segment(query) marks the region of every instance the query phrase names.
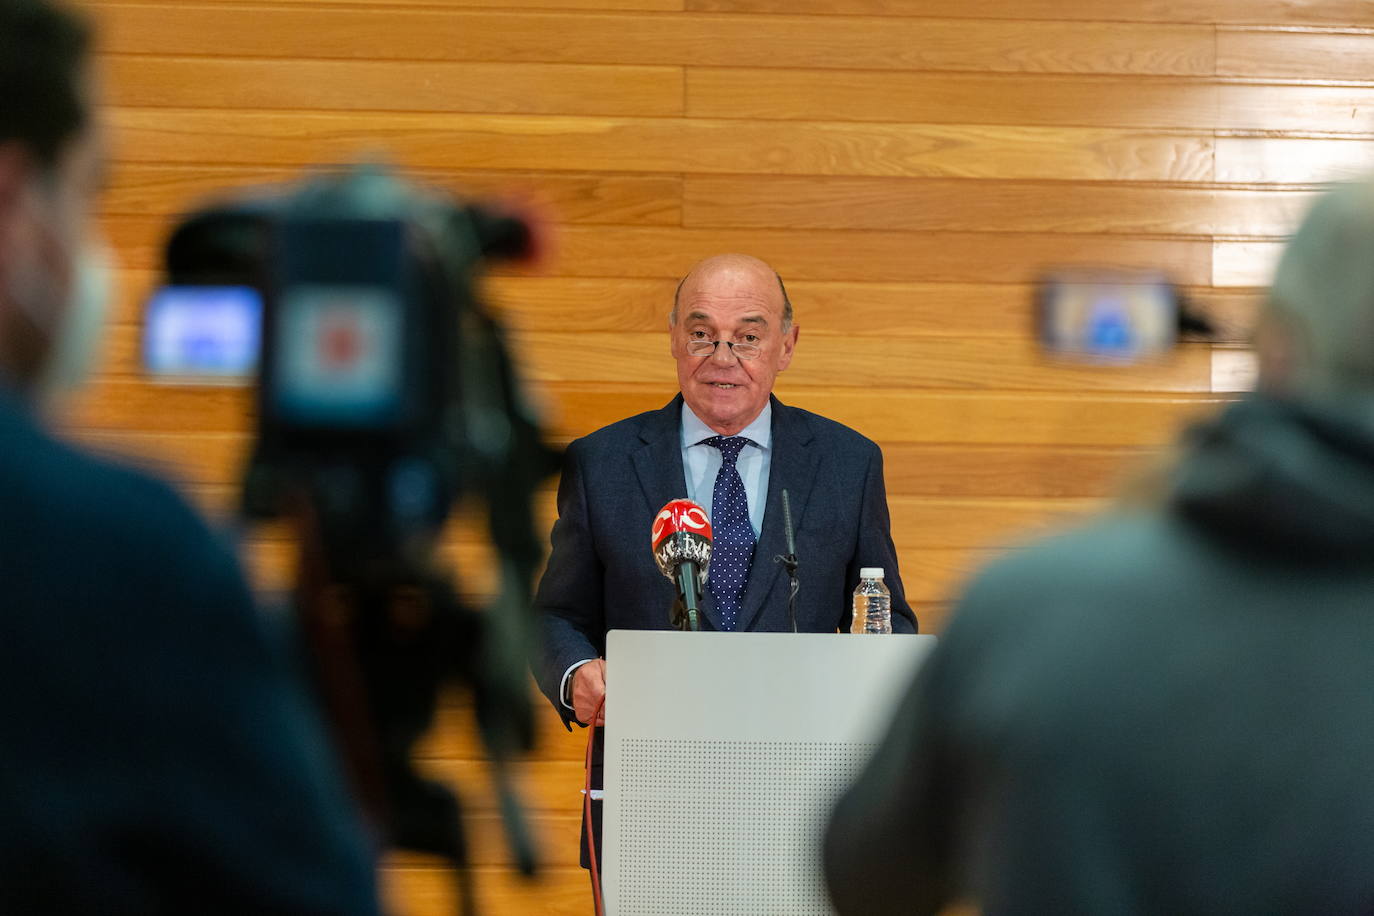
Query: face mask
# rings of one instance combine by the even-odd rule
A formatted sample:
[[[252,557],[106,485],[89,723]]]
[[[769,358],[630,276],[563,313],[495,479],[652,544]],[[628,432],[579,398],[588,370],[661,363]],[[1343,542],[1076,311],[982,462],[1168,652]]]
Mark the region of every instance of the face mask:
[[[81,385],[93,369],[105,328],[110,296],[113,254],[103,242],[87,242],[78,256],[72,281],[70,298],[52,337],[52,349],[37,388],[37,393],[43,401],[64,394]]]
[[[17,258],[9,276],[8,295],[37,338],[32,346],[41,346],[40,364],[29,378],[18,380],[39,403],[46,403],[80,385],[91,371],[104,328],[109,296],[111,254],[103,242],[80,242],[81,227],[63,219],[55,182],[45,175],[37,179],[30,196],[34,238],[46,238],[47,242],[37,243],[30,257]],[[53,260],[38,253],[45,248],[51,251],[60,250],[74,251],[69,264],[71,273],[64,303]]]

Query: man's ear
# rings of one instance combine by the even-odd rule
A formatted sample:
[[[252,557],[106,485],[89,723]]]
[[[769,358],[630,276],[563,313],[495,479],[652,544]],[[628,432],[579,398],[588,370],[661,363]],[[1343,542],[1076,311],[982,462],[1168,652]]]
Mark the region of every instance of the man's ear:
[[[670,318],[668,325],[668,339],[670,356],[675,359],[678,357],[678,341],[675,333],[676,327],[675,322]]]
[[[779,371],[783,371],[789,366],[794,354],[796,345],[799,338],[800,326],[794,323],[784,336],[782,352],[780,355],[779,366]]]

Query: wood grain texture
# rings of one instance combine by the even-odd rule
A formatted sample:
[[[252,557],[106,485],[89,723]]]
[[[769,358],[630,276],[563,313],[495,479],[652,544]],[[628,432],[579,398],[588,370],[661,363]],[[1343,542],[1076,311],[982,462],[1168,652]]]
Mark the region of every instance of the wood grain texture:
[[[1063,446],[959,445],[882,442],[886,487],[891,496],[1054,498],[1106,497],[1118,491],[1120,483],[1156,454],[1156,449]]]
[[[1025,531],[1036,531],[1075,521],[1099,507],[1102,501],[1099,497],[1052,497],[1018,498],[976,496],[945,496],[905,495],[889,488],[888,497],[895,541],[905,550],[956,548],[1001,548]],[[481,517],[471,512],[447,525],[437,554],[460,573],[463,593],[490,598],[496,594],[500,583],[490,565],[491,556]],[[248,544],[251,551],[265,551],[264,561],[289,578],[292,573],[295,534],[285,523],[253,526]],[[203,484],[183,487],[186,497],[219,522],[230,523],[237,512],[240,487],[237,481],[223,487]],[[540,490],[535,501],[536,528],[549,529],[557,515],[554,490]]]
[[[971,573],[986,561],[1020,544],[1030,535],[1050,533],[1070,517],[1051,518],[1048,511],[1035,518],[1018,520],[1004,517],[1001,523],[988,522],[966,540],[977,540],[976,546],[929,548],[905,539],[906,531],[895,531],[895,543],[901,557],[903,580],[909,601],[932,609],[937,616],[943,613],[943,604],[954,598]],[[288,542],[263,540],[247,543],[242,560],[253,586],[269,594],[287,594],[295,581],[295,553]],[[485,606],[494,594],[494,584],[473,560],[475,548],[468,545],[446,545],[441,555],[458,574],[477,581],[460,589],[460,597],[476,606]],[[550,758],[537,754],[528,768],[532,774],[528,789],[567,800],[567,782],[546,785],[541,781],[548,772],[565,772],[573,766],[580,772],[582,759],[574,754],[554,754],[571,762],[566,766],[552,770],[542,765]],[[939,632],[938,626],[921,624],[924,632]],[[445,766],[455,765],[453,760],[436,758],[436,763]],[[473,768],[481,768],[478,761],[463,764]]]
[[[687,114],[696,117],[917,122],[922,123],[1134,128],[1141,129],[1322,131],[1356,134],[1374,134],[1374,87],[1227,84],[1208,80],[1148,80],[1119,77],[1090,77],[844,72],[694,68],[687,73]]]
[[[456,112],[672,116],[682,113],[682,70],[670,67],[656,67],[448,62],[399,62],[141,57],[109,57],[112,103],[128,107],[263,110]]]
[[[919,497],[889,497],[895,539],[899,539],[905,552],[957,548],[1004,548],[1022,542],[1030,537],[1054,532],[1084,519],[1090,513],[1101,508],[1101,501],[1093,499],[1030,500],[986,499],[946,499]]]
[[[812,334],[856,334],[887,337],[1003,337],[1024,340],[1029,332],[1035,288],[1029,283],[883,283],[864,281],[809,281],[785,278],[797,319],[809,339]],[[497,275],[482,283],[484,302],[512,332],[566,332],[665,333],[676,278],[664,278]],[[1217,325],[1216,342],[1233,345],[1247,342],[1263,294],[1259,290],[1191,286],[1181,292]],[[127,269],[116,272],[118,295],[113,318],[114,325],[140,325],[148,293],[162,280],[157,270]]]
[[[59,423],[92,431],[142,430],[152,432],[246,432],[250,427],[250,411],[253,400],[252,393],[245,388],[193,388],[152,384],[144,380],[118,376],[96,376],[89,385],[54,412]]]
[[[889,282],[929,281],[964,283],[985,281],[1023,283],[1033,281],[1049,265],[1110,263],[1121,266],[1161,268],[1182,284],[1199,285],[1210,283],[1212,244],[1203,240],[1010,233],[916,233],[831,230],[750,230],[568,225],[560,233],[556,257],[550,268],[568,276],[679,277],[698,259],[719,251],[749,251],[767,260],[786,277],[807,280],[859,280]],[[105,232],[121,253],[122,263],[131,268],[149,270],[160,266],[165,238],[173,224],[172,219],[113,216],[102,220]]]
[[[111,114],[121,155],[126,161],[253,165],[282,164],[301,166],[347,161],[371,149],[386,148],[392,161],[410,168],[793,174],[1160,181],[1205,181],[1212,177],[1213,139],[1195,132],[968,125],[817,123],[765,123],[724,119],[646,119],[536,116],[223,112],[118,109]]]
[[[1284,246],[1278,241],[1247,240],[1239,241],[1228,240],[1215,242],[1213,258],[1213,285],[1220,287],[1244,287],[1267,286],[1271,280]]]
[[[685,0],[503,0],[500,6],[508,8],[562,9],[584,11],[621,10],[644,11],[681,11]],[[417,7],[459,11],[470,8],[486,8],[491,6],[492,0],[338,0],[333,6],[379,7],[401,11]],[[282,5],[297,6],[313,9],[318,7],[316,0],[280,0]],[[201,0],[202,4],[224,6],[235,8],[242,5],[242,0]],[[113,0],[101,0],[108,4]]]
[[[1033,285],[1022,283],[883,283],[864,281],[808,281],[785,277],[797,319],[809,341],[812,334],[856,334],[888,337],[1007,337],[1025,340],[1032,323]],[[647,278],[559,278],[505,276],[492,278],[488,286],[490,304],[514,328],[531,331],[573,331],[664,332],[675,280]],[[1260,291],[1193,286],[1181,292],[1216,325],[1216,342],[1234,344],[1247,342],[1262,296]]]
[[[1256,183],[1307,183],[1355,180],[1374,172],[1374,140],[1330,139],[1310,139],[1275,137],[1244,137],[1220,136],[1215,140],[1216,176],[1217,181]]]
[[[569,227],[563,235],[559,267],[569,275],[679,276],[697,259],[718,251],[750,251],[767,260],[786,277],[804,280],[858,280],[888,282],[1028,282],[1040,275],[1046,265],[1080,263],[1163,268],[1183,284],[1207,284],[1210,280],[1211,245],[1203,241],[1166,239],[939,232],[916,233],[827,230],[661,230],[650,227],[625,229]]]
[[[521,194],[549,214],[558,254],[538,272],[498,270],[481,284],[492,311],[505,323],[556,444],[670,400],[676,384],[663,333],[677,278],[701,255],[737,249],[767,257],[784,275],[802,331],[796,362],[777,382],[781,399],[847,424],[882,445],[894,535],[909,596],[927,632],[939,632],[969,576],[1026,539],[1094,516],[1126,482],[1163,457],[1180,428],[1231,401],[1254,377],[1248,340],[1280,245],[1323,184],[1374,170],[1369,0],[616,0],[192,0],[87,0],[101,28],[116,164],[100,220],[122,258],[113,328],[95,384],[59,414],[63,434],[173,477],[187,497],[219,520],[230,516],[253,426],[252,391],[151,384],[136,364],[143,298],[156,283],[164,236],[179,215],[208,195],[297,177],[303,168],[381,154],[410,178],[465,198]],[[569,733],[536,695],[540,749],[516,774],[549,865],[543,885],[528,886],[512,876],[468,699],[447,697],[419,764],[469,799],[479,901],[494,915],[587,912],[587,877],[574,864],[584,731]],[[1029,340],[1034,283],[1049,264],[1162,267],[1219,329],[1215,344],[1188,343],[1166,363],[1115,370],[1044,363]],[[395,854],[383,871],[392,911],[412,916],[453,911],[453,888],[431,859]],[[497,588],[478,506],[446,525],[438,554],[474,603]],[[295,559],[290,531],[278,524],[253,528],[244,560],[264,592],[289,587]],[[534,495],[540,526],[556,512],[552,479]]]
[[[1295,30],[1270,28],[1262,29],[1219,28],[1216,33],[1216,71],[1217,75],[1310,82],[1331,81],[1362,83],[1374,82],[1374,32],[1366,30],[1374,25],[1374,16],[1365,15],[1363,22],[1351,23],[1364,26],[1366,31],[1350,32]]]
[[[783,375],[776,390],[781,400],[839,421],[880,442],[1109,446],[1148,447],[1168,441],[1187,420],[1205,415],[1226,399],[1203,396],[1130,395],[1126,394],[1074,395],[885,391],[878,395],[867,389],[790,389]],[[577,418],[574,424],[562,428],[580,435],[629,415],[663,406],[670,398],[662,388],[617,385],[601,391],[589,385],[544,385],[561,418]]]
[[[590,886],[585,870],[574,867],[551,867],[544,869],[535,880],[526,880],[514,874],[506,867],[485,867],[473,869],[473,879],[479,911],[486,914],[544,914],[548,916],[584,916],[590,908]],[[451,873],[441,867],[402,859],[381,871],[384,910],[392,916],[451,916],[459,910]]]
[[[1251,342],[1254,328],[1265,294],[1263,289],[1211,289],[1185,291],[1198,311],[1207,317],[1215,326],[1215,342],[1222,346],[1234,346],[1247,345]]]
[[[1113,369],[1047,361],[1034,343],[1023,339],[885,338],[877,325],[868,335],[812,336],[799,346],[784,379],[789,387],[824,388],[837,385],[860,387],[1048,391],[1152,391],[1197,392],[1209,390],[1210,355],[1206,347],[1182,347],[1165,363]],[[663,334],[588,334],[523,334],[524,358],[532,379],[543,383],[581,381],[624,383],[659,379],[669,391],[675,380],[674,365],[663,359]]]
[[[784,277],[797,320],[808,340],[813,333],[875,333],[888,336],[1026,337],[1034,288],[1026,284],[955,283],[881,283],[865,281],[813,281]],[[529,331],[600,331],[665,333],[676,279],[636,278],[554,278],[505,276],[492,278],[488,285],[489,302],[513,327]]]
[[[1217,347],[1212,352],[1212,391],[1217,392],[1246,392],[1254,390],[1258,379],[1258,364],[1254,352],[1248,349]]]
[[[889,502],[892,512],[894,537],[903,554],[953,548],[1003,548],[1028,533],[1049,530],[1096,510],[1103,499],[1146,466],[1143,449],[1088,449],[946,446],[914,446],[899,444],[885,448]],[[438,556],[457,573],[462,593],[486,602],[498,589],[480,516],[470,511],[458,516],[447,528]],[[249,530],[248,559],[272,590],[286,590],[294,576],[294,535],[286,525],[255,525]],[[241,475],[238,465],[220,484],[179,484],[183,494],[218,524],[234,524],[238,511]],[[138,449],[147,442],[117,441],[109,434],[86,434],[77,439],[95,445],[103,454],[153,470],[174,481],[186,481],[186,466],[169,471],[170,455],[152,458]],[[1217,367],[1237,383],[1218,390],[1245,390],[1238,384],[1253,378],[1253,363],[1237,359]],[[538,493],[536,526],[547,530],[557,515],[552,488]],[[922,585],[921,597],[939,599]],[[1060,463],[1051,468],[1046,462],[1052,457]],[[1248,351],[1237,350],[1229,351],[1246,358]],[[1250,375],[1239,375],[1248,364]],[[989,497],[1004,490],[1008,496]]]
[[[120,430],[101,430],[79,427],[68,431],[70,435],[85,446],[107,457],[131,463],[158,476],[199,485],[232,486],[240,482],[242,466],[250,451],[251,437],[245,432],[150,432],[142,429]]]
[[[415,753],[417,759],[443,761],[447,760],[486,761],[487,754],[475,727],[476,722],[470,694],[454,689],[443,694],[437,707],[433,729],[417,746]],[[580,764],[584,760],[587,735],[584,729],[567,730],[558,717],[540,715],[535,718],[535,741],[541,759],[567,761]],[[531,678],[529,688],[529,702],[535,710],[542,712],[550,703],[539,691]],[[474,810],[495,813],[498,809],[489,793],[473,801]],[[524,763],[516,763],[514,770],[520,789],[529,782]],[[554,809],[532,808],[540,813],[568,813],[567,797]],[[475,782],[489,782],[489,776],[482,775]]]
[[[1018,182],[917,179],[897,184],[881,178],[819,178],[738,176],[688,176],[683,189],[683,225],[690,227],[770,227],[868,229],[915,231],[1027,232],[1138,235],[1288,235],[1316,194],[1308,191],[1234,189],[1083,182]]]
[[[986,549],[905,549],[902,556],[902,575],[908,598],[917,616],[922,633],[940,633],[948,614],[970,579],[985,566],[1009,551],[1002,548]]]
[[[1165,361],[1137,366],[1108,368],[1047,359],[1033,341],[1013,338],[889,338],[875,325],[862,335],[807,335],[785,377],[789,386],[823,388],[841,381],[849,387],[867,387],[1042,391],[1206,392],[1210,390],[1210,351],[1204,346],[1182,345]],[[674,364],[663,357],[668,345],[663,333],[579,332],[529,332],[514,338],[526,379],[538,384],[554,382],[635,383],[657,381],[670,391],[676,380]],[[141,344],[141,328],[123,325],[110,331],[107,362],[115,366],[136,365]]]
[[[1215,399],[1194,395],[1072,394],[1036,394],[894,390],[875,398],[869,389],[832,387],[823,389],[789,388],[785,374],[776,389],[782,400],[838,420],[881,442],[1065,444],[1070,445],[1149,446],[1168,440],[1180,421],[1220,402]],[[248,429],[252,395],[245,389],[195,388],[158,385],[126,378],[100,377],[61,414],[64,423],[94,430],[117,431],[141,429],[152,432],[243,432]],[[552,409],[550,428],[558,436],[580,436],[629,415],[663,406],[675,393],[664,385],[576,383],[547,383],[536,388]]]
[[[899,442],[879,443],[884,450],[886,487],[891,496],[979,497],[986,496],[1029,498],[1104,497],[1114,492],[1121,477],[1154,453],[1155,449],[1051,446],[913,444]],[[238,485],[251,442],[249,434],[226,432],[149,432],[142,430],[93,430],[80,428],[68,431],[82,444],[112,458],[133,461],[160,474],[206,486],[232,487]],[[1213,367],[1218,354],[1247,354],[1247,350],[1219,348],[1213,352]],[[552,480],[543,488],[546,494],[554,489]]]
[[[1206,76],[1215,71],[1213,30],[1199,25],[1169,25],[837,17],[833,18],[691,14],[596,13],[341,9],[324,18],[308,8],[261,8],[254,11],[252,29],[241,29],[242,12],[227,7],[180,3],[174,10],[154,4],[107,4],[98,9],[107,49],[118,54],[223,55],[298,59],[468,61],[704,66],[759,65],[802,68],[1000,72],[1109,73]]]
[[[1322,25],[1344,27],[1368,23],[1369,13],[1365,0],[1192,0],[1149,0],[1125,5],[1114,0],[686,0],[685,9],[741,12],[804,13],[823,15],[873,15],[903,17],[955,17],[1021,20],[1073,20],[1078,21]]]
[[[447,193],[466,201],[474,200],[498,206],[508,201],[534,205],[560,222],[672,225],[681,223],[681,180],[678,176],[550,172],[444,171],[411,169],[405,177],[438,193]],[[171,165],[160,163],[119,162],[114,167],[110,185],[101,198],[100,212],[110,215],[180,215],[207,202],[221,200],[239,193],[258,193],[263,187],[302,180],[308,175],[304,169],[263,166]]]
[[[678,11],[684,9],[684,0],[503,0],[501,6],[506,8],[563,9],[592,11],[607,10],[663,11]],[[349,5],[373,7],[378,6],[397,8],[407,8],[419,6],[449,9],[476,8],[486,8],[491,6],[493,0],[339,0],[339,5]],[[234,4],[239,0],[212,0],[212,2]],[[304,0],[309,5],[313,0]]]

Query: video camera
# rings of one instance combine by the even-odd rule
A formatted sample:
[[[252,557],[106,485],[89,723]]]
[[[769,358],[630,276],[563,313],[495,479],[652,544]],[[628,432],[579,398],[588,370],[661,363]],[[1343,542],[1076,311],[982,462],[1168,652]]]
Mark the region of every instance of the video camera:
[[[1163,359],[1182,339],[1211,340],[1216,332],[1211,321],[1186,300],[1179,288],[1158,270],[1080,266],[1047,270],[1038,280],[1035,297],[1034,332],[1044,352],[1055,359],[1118,366]]]
[[[416,776],[409,758],[414,743],[429,727],[442,683],[456,677],[470,684],[519,863],[532,872],[533,856],[501,763],[532,743],[533,726],[524,671],[534,632],[529,590],[543,551],[533,525],[532,494],[558,464],[525,402],[500,328],[476,297],[475,280],[485,261],[526,257],[531,249],[531,227],[517,217],[423,191],[377,167],[358,167],[239,195],[190,214],[175,228],[165,249],[168,284],[153,294],[146,316],[143,360],[154,376],[182,383],[256,378],[256,434],[244,479],[241,508],[247,520],[285,519],[301,544],[295,601],[311,667],[361,799],[390,844],[447,855],[462,873],[467,866],[459,802],[447,789]],[[485,497],[492,544],[500,556],[501,593],[485,614],[463,607],[433,555],[451,507],[461,496]],[[472,911],[471,881],[461,880],[463,910]]]

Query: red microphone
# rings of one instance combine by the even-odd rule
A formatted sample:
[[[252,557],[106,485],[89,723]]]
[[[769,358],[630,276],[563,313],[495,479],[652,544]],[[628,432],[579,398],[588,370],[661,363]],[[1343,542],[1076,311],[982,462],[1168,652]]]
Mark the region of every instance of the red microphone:
[[[651,545],[659,570],[677,586],[678,596],[671,612],[670,620],[676,629],[698,630],[700,595],[708,576],[712,547],[712,533],[708,516],[701,506],[687,499],[675,499],[666,504],[654,519],[651,534]]]

